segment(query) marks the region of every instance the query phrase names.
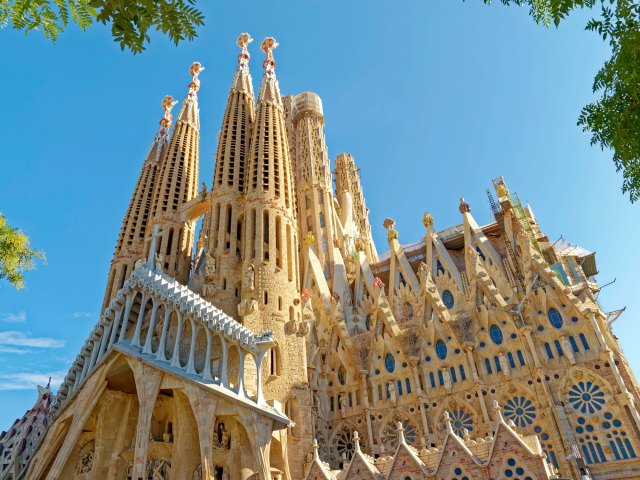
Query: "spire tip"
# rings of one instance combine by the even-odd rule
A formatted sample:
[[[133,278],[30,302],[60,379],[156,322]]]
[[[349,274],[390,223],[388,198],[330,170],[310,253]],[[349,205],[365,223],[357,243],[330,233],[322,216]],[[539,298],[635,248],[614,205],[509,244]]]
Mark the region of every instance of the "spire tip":
[[[198,91],[200,87],[200,82],[198,78],[199,74],[205,69],[200,62],[195,61],[197,62],[193,62],[189,70],[189,71],[192,76],[192,81],[189,85],[189,97],[194,96]]]
[[[263,64],[265,73],[270,74],[274,72],[276,64],[273,55],[273,50],[279,46],[277,42],[274,37],[266,37],[263,41],[261,45],[261,50],[268,55]]]

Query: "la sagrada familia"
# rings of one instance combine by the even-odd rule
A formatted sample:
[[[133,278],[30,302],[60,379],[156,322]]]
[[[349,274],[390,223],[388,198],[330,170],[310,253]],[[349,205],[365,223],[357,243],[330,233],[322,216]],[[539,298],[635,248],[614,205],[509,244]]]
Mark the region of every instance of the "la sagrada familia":
[[[393,220],[385,219],[389,251],[376,253],[358,169],[351,154],[338,154],[332,171],[325,141],[322,101],[314,92],[282,97],[276,77],[273,37],[263,41],[264,71],[256,102],[249,67],[249,34],[240,35],[237,71],[233,76],[218,141],[211,189],[199,183],[199,62],[191,65],[192,80],[171,131],[173,98],[163,99],[164,116],[144,163],[123,222],[110,269],[102,313],[56,394],[42,387],[36,405],[0,437],[0,479],[268,480],[573,479],[640,478],[640,389],[610,326],[621,312],[603,312],[597,300],[595,254],[564,239],[552,241],[543,232],[530,207],[524,207],[500,177],[487,192],[496,221],[480,226],[461,198],[460,224],[440,230],[431,214],[423,214],[424,237],[402,245]]]

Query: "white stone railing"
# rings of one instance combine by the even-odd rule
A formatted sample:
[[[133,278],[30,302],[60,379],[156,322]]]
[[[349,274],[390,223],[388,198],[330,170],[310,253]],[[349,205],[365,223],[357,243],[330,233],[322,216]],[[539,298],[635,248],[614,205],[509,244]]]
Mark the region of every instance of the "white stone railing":
[[[164,273],[153,269],[146,264],[136,268],[108,306],[86,341],[65,378],[52,405],[52,412],[57,411],[78,389],[114,345],[135,349],[137,355],[166,364],[167,368],[176,369],[205,383],[215,384],[261,406],[266,405],[262,392],[261,366],[266,354],[274,344],[269,330],[258,336],[189,289]],[[254,359],[255,367],[255,385],[244,385],[246,358]],[[230,364],[231,349],[237,350],[237,362]],[[139,305],[137,316],[133,310],[134,305]],[[158,313],[161,308],[165,311],[162,319]],[[158,338],[159,322],[162,322],[162,328]],[[202,339],[206,339],[206,348],[202,347]],[[236,379],[233,385],[230,379],[232,374]],[[248,388],[256,393],[250,395]],[[198,338],[201,344],[198,350]]]

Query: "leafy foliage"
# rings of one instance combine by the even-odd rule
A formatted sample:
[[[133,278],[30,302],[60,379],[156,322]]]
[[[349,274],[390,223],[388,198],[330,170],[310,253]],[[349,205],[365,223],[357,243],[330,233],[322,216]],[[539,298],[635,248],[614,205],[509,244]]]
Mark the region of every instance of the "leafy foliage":
[[[24,288],[24,273],[35,268],[37,260],[45,261],[44,254],[40,251],[31,248],[29,239],[24,233],[8,224],[4,215],[0,212],[0,279],[7,278],[9,284],[18,289]]]
[[[577,123],[587,133],[591,133],[591,144],[612,150],[614,163],[617,169],[623,176],[622,192],[628,194],[632,204],[640,199],[640,6],[636,0],[500,0],[507,5],[529,6],[532,18],[538,23],[548,26],[552,23],[556,26],[574,10],[584,8],[593,8],[600,4],[600,15],[587,23],[586,29],[600,35],[604,41],[608,41],[612,51],[612,56],[597,73],[593,85],[593,92],[602,96],[582,109]],[[486,4],[492,0],[484,0]]]
[[[10,25],[14,28],[28,33],[34,30],[41,30],[46,38],[54,42],[71,22],[84,31],[96,22],[111,26],[112,36],[122,49],[128,49],[135,53],[143,51],[150,38],[150,32],[155,30],[167,35],[176,44],[185,39],[191,40],[197,36],[196,28],[204,24],[204,15],[194,6],[195,0],[0,0],[0,29]]]

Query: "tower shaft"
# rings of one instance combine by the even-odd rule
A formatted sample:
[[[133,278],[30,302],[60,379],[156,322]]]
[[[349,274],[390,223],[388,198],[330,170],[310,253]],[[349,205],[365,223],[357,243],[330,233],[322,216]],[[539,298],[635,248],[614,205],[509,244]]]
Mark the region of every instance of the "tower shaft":
[[[323,268],[325,278],[329,279],[331,274],[331,264],[333,260],[334,224],[333,197],[330,166],[324,131],[324,116],[320,97],[310,92],[304,92],[294,97],[287,97],[290,108],[288,109],[291,135],[293,145],[291,149],[295,165],[299,231],[301,236],[312,239],[306,235],[312,234],[315,250]],[[306,262],[307,249],[302,249],[300,266],[303,270]]]
[[[345,191],[350,198],[353,220],[357,229],[357,234],[362,244],[362,248],[366,255],[370,263],[377,261],[377,252],[372,238],[369,220],[369,210],[366,206],[363,192],[358,171],[353,156],[347,153],[337,155],[335,172],[336,176],[336,193],[343,211],[342,214],[346,215],[345,210],[349,201],[345,199]]]
[[[203,69],[197,61],[191,68],[193,79],[189,87],[189,92],[183,103],[163,159],[158,168],[157,183],[154,195],[154,202],[151,219],[151,226],[159,225],[160,235],[156,242],[157,263],[161,263],[164,271],[186,285],[189,275],[195,228],[195,222],[181,222],[179,210],[182,205],[195,197],[198,192],[199,136],[199,109],[197,95],[199,87],[198,75]],[[147,253],[150,246],[152,228],[148,229],[146,251]]]
[[[102,309],[106,306],[116,293],[123,285],[134,267],[134,263],[143,255],[148,222],[150,218],[156,185],[158,166],[166,152],[168,144],[168,132],[170,128],[172,119],[170,112],[175,103],[172,97],[166,96],[162,103],[165,113],[160,122],[160,128],[154,139],[144,162],[124,219],[122,225],[111,264]]]
[[[247,46],[252,40],[248,34],[242,34],[238,39],[238,45],[243,49],[238,58],[238,65],[229,94],[216,154],[216,163],[210,200],[212,205],[204,224],[208,226],[206,237],[207,261],[215,263],[215,267],[208,269],[212,274],[207,278],[203,291],[204,296],[230,316],[237,317],[242,275],[242,265],[241,254],[244,219],[242,207],[245,185],[245,172],[253,123],[255,115],[253,87],[248,65],[249,57]]]

